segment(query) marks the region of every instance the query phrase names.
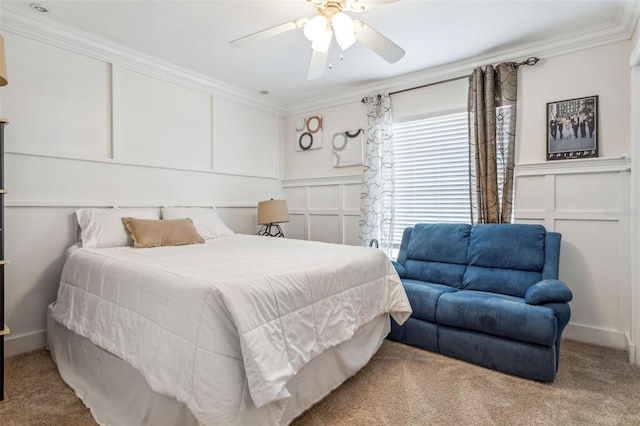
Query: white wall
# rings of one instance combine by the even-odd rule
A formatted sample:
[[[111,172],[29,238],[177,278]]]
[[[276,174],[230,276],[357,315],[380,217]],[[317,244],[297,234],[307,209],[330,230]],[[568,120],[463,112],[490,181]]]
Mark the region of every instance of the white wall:
[[[359,245],[358,232],[360,185],[362,178],[362,166],[354,166],[334,168],[332,160],[332,138],[335,133],[367,128],[366,106],[358,101],[323,110],[289,116],[284,121],[284,151],[285,161],[283,185],[290,212],[290,223],[285,224],[284,229],[285,235],[290,238],[306,239],[354,245]],[[298,119],[310,115],[320,115],[323,120],[323,149],[296,151],[295,123]]]
[[[362,128],[367,129],[367,106],[354,98],[354,102],[330,108],[309,112],[307,111],[288,116],[284,122],[284,146],[285,152],[284,175],[285,179],[336,177],[341,176],[351,176],[357,174],[362,174],[362,166],[356,166],[333,168],[331,144],[332,136],[336,133]],[[295,122],[300,118],[316,115],[322,116],[323,122],[323,148],[303,151],[296,151],[297,141],[295,135]]]
[[[519,76],[519,95],[518,127],[519,145],[516,154],[516,163],[545,162],[546,144],[546,103],[594,95],[599,95],[600,150],[599,155],[603,157],[617,157],[630,154],[630,128],[629,123],[630,91],[629,55],[631,47],[629,42],[621,42],[542,60],[535,67],[522,67]]]
[[[221,216],[235,232],[256,233],[255,206],[259,200],[282,197],[280,158],[280,131],[283,123],[279,113],[249,99],[234,96],[189,83],[189,76],[176,78],[173,72],[160,66],[152,72],[143,70],[135,63],[89,54],[72,46],[50,44],[4,29],[10,83],[0,91],[0,115],[12,121],[5,131],[5,181],[10,193],[6,196],[5,237],[6,256],[11,262],[6,268],[5,317],[12,334],[6,338],[6,356],[44,347],[46,308],[55,299],[66,250],[74,241],[74,210],[83,207],[189,205],[216,206]]]
[[[631,46],[627,41],[542,59],[535,67],[521,67],[519,73],[518,134],[516,150],[517,174],[514,218],[518,223],[543,223],[549,230],[563,233],[560,276],[573,290],[575,297],[572,304],[573,316],[564,336],[594,343],[633,350],[629,335],[631,323],[631,290],[630,223],[628,215],[630,204],[630,159],[620,157],[630,153],[630,76],[628,63]],[[295,233],[297,237],[313,239],[330,221],[341,226],[339,235],[358,235],[357,220],[361,171],[354,169],[351,176],[346,177],[343,170],[332,168],[327,147],[312,153],[295,151],[292,139],[286,134],[284,187],[290,204],[296,206]],[[599,122],[600,158],[545,162],[546,144],[546,103],[591,95],[599,95]],[[437,111],[458,111],[466,109],[468,81],[464,79],[392,96],[392,110],[395,120],[430,114]],[[325,126],[331,126],[334,118],[338,125],[365,120],[365,108],[355,98],[353,103],[304,113],[326,115]],[[333,205],[326,196],[322,211],[315,210],[311,203],[316,194],[332,194]],[[293,119],[304,114],[295,114],[285,120],[285,131],[293,133]],[[348,213],[355,219],[344,222],[345,205],[349,205]],[[345,198],[345,188],[349,188],[350,199]],[[314,218],[321,215],[322,223]]]
[[[631,221],[631,248],[630,253],[631,259],[638,259],[640,252],[640,174],[638,168],[638,161],[640,157],[640,20],[636,26],[632,46],[633,46],[630,57],[631,73],[631,88],[630,92],[631,100],[631,150],[632,162],[631,185],[631,207],[629,214]],[[640,354],[637,347],[640,342],[640,262],[632,261],[631,279],[632,295],[632,321],[631,328],[632,344],[635,351],[630,351],[630,361],[640,365]]]
[[[564,336],[614,347],[633,349],[630,338],[631,314],[631,291],[630,222],[628,213],[630,208],[630,104],[629,42],[621,42],[557,57],[542,61],[535,67],[522,69],[519,97],[522,101],[519,112],[519,148],[517,155],[515,210],[514,215],[517,222],[541,223],[551,230],[561,232],[563,236],[560,275],[574,293],[571,321]],[[599,95],[599,144],[600,158],[545,162],[546,138],[546,102]]]

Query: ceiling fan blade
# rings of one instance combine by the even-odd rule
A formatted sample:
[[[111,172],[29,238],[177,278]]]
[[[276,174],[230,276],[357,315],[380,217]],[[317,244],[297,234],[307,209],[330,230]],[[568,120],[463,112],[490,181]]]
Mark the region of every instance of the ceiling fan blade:
[[[258,41],[298,28],[304,27],[308,20],[308,18],[298,18],[298,19],[263,30],[234,40],[230,42],[231,46],[236,47],[240,47]]]
[[[317,79],[323,76],[326,66],[329,55],[329,51],[323,53],[312,49],[312,54],[308,70],[307,77],[308,80],[312,80]]]
[[[343,10],[355,12],[360,12],[369,10],[391,3],[397,2],[398,0],[347,0],[345,6]]]
[[[390,63],[394,63],[401,59],[405,54],[405,50],[388,39],[381,34],[362,22],[360,21],[354,20],[355,28],[355,34],[356,40],[368,47],[388,62]]]

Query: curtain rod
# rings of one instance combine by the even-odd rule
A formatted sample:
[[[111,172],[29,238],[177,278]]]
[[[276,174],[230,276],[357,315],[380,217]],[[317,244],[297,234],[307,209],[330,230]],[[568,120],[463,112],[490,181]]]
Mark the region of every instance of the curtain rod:
[[[390,96],[393,95],[409,91],[415,90],[432,86],[446,83],[463,79],[471,77],[472,74],[468,74],[462,76],[450,78],[413,87],[395,91],[389,93]],[[531,57],[521,62],[506,62],[512,66],[510,67],[517,68],[522,65],[533,66],[539,62],[539,58],[535,57]],[[366,96],[361,99],[361,103],[367,103],[369,98],[370,97]]]

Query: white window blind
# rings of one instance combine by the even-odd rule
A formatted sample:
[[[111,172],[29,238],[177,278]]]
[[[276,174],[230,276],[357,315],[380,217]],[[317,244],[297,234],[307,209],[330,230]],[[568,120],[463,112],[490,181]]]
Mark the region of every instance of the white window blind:
[[[393,124],[395,167],[395,205],[394,246],[399,247],[404,229],[417,223],[470,222],[469,177],[469,147],[468,118],[467,113],[463,112]]]

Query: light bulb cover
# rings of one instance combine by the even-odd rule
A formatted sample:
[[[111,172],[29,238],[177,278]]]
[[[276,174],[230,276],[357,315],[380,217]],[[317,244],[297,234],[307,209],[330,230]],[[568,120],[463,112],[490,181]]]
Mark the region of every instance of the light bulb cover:
[[[312,43],[312,49],[322,53],[328,52],[333,36],[333,31],[327,30],[319,37]]]
[[[331,22],[335,33],[337,43],[343,51],[347,49],[356,42],[355,36],[354,23],[351,17],[344,12],[340,12],[332,16]]]
[[[324,16],[320,15],[309,20],[305,25],[303,29],[304,34],[307,39],[313,42],[322,37],[327,30],[327,20]]]

